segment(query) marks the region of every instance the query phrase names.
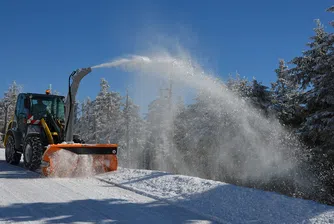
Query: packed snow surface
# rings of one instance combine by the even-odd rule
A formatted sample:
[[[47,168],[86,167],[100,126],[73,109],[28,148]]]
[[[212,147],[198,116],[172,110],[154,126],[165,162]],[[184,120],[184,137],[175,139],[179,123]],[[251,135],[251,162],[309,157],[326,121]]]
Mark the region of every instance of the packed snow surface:
[[[117,171],[83,178],[42,178],[39,174],[28,171],[20,167],[7,164],[4,157],[4,150],[0,148],[0,223],[107,223],[111,222],[132,223],[278,223],[334,223],[334,207],[320,204],[315,202],[287,197],[279,194],[235,186],[220,182],[162,172],[121,168]]]

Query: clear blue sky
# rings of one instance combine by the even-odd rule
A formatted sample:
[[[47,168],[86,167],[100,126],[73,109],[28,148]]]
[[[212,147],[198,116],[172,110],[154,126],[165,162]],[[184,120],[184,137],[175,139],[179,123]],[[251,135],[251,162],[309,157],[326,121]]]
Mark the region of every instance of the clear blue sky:
[[[333,14],[324,11],[334,3],[330,1],[298,0],[282,0],[278,1],[264,0],[245,1],[235,0],[206,1],[194,0],[170,0],[102,1],[69,0],[45,1],[1,0],[0,5],[0,66],[1,70],[0,93],[4,92],[13,80],[23,85],[26,92],[43,92],[49,84],[62,93],[67,93],[67,76],[77,68],[91,66],[105,62],[120,56],[139,52],[145,50],[149,43],[163,37],[170,40],[176,39],[195,56],[204,61],[207,67],[223,77],[236,71],[250,79],[254,76],[266,85],[275,80],[274,70],[278,64],[278,59],[282,58],[288,61],[301,53],[313,32],[314,20],[318,18],[329,28],[328,22],[333,19]],[[130,81],[126,73],[121,73],[117,70],[110,71],[100,70],[83,80],[80,90],[79,99],[88,96],[94,97],[99,89],[100,78],[104,77],[109,81],[112,90],[123,93]]]

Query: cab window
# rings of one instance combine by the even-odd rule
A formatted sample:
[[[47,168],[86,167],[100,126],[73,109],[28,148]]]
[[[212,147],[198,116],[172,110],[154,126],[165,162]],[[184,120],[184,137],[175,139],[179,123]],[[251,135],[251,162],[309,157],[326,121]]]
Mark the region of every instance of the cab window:
[[[20,94],[22,95],[19,95],[16,107],[16,116],[20,117],[24,117],[28,115],[27,114],[24,108],[24,95]]]

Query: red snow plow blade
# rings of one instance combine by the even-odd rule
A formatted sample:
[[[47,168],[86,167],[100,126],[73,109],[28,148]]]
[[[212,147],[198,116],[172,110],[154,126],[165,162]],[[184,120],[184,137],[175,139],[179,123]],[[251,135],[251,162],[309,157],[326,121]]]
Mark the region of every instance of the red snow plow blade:
[[[117,144],[53,144],[49,145],[47,149],[44,153],[42,159],[42,173],[46,176],[70,176],[78,170],[80,164],[82,169],[93,170],[95,174],[113,171],[117,170],[118,165],[117,154]]]

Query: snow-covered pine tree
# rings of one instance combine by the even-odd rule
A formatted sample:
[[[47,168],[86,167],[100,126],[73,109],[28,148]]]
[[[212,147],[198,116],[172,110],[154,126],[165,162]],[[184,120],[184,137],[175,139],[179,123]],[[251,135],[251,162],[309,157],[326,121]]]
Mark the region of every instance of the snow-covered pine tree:
[[[173,141],[178,151],[187,151],[187,147],[188,149],[186,142],[183,140],[186,138],[187,134],[187,129],[189,125],[187,122],[186,117],[187,119],[187,111],[188,111],[183,101],[184,100],[178,99],[176,106],[177,108],[177,114],[174,120]]]
[[[3,102],[3,100],[1,97],[0,102],[0,148],[3,148],[4,147],[3,140],[4,136],[4,132],[3,128],[5,125],[5,110]]]
[[[237,111],[233,112],[227,109],[226,104],[220,99],[204,92],[199,92],[195,99],[195,103],[188,105],[178,116],[175,121],[176,134],[174,138],[178,151],[182,153],[182,159],[185,165],[184,169],[187,174],[194,175],[205,178],[209,178],[226,181],[233,183],[237,180],[242,166],[241,162],[243,156],[236,144],[232,143],[230,140],[238,135],[237,128],[234,117],[238,115]]]
[[[110,91],[109,90],[110,87],[106,79],[101,79],[100,86],[100,91],[97,96],[95,102],[94,109],[96,117],[96,137],[99,143],[104,143],[118,143],[122,135],[123,135],[122,130],[122,115],[121,108],[122,104],[121,101],[121,97],[118,93]]]
[[[216,154],[211,150],[218,149],[217,136],[219,127],[221,124],[217,115],[212,109],[212,99],[205,94],[200,92],[195,99],[195,103],[190,105],[182,112],[177,116],[175,124],[176,130],[175,142],[178,149],[182,156],[182,159],[190,172],[189,175],[193,175],[205,178],[210,178],[215,175],[210,167],[210,157]],[[215,165],[212,162],[211,165]]]
[[[3,135],[5,134],[6,128],[10,120],[13,117],[16,104],[17,97],[18,95],[22,90],[22,86],[18,85],[14,80],[5,93],[4,92],[4,96],[5,97],[0,100],[0,133]],[[0,147],[3,146],[2,140],[2,136],[0,136]]]
[[[77,114],[76,117],[77,118],[76,123],[74,127],[74,130],[75,134],[79,135],[79,137],[87,143],[96,143],[93,138],[92,135],[92,130],[90,127],[90,123],[92,123],[92,119],[94,119],[93,112],[92,103],[89,97],[88,97],[81,103],[79,108],[79,102],[76,103],[78,104],[76,107],[77,112],[74,114]]]
[[[95,131],[97,141],[100,143],[104,143],[108,142],[107,133],[107,128],[109,125],[108,117],[109,113],[108,109],[109,107],[110,102],[108,99],[109,87],[110,87],[108,83],[105,79],[101,79],[100,82],[100,91],[97,96],[96,98],[96,102],[94,106],[94,112],[96,116],[96,133]]]
[[[74,126],[76,126],[78,124],[80,116],[81,116],[81,114],[80,101],[76,100],[76,102],[74,104]]]
[[[149,104],[148,111],[146,118],[147,129],[147,140],[145,148],[145,165],[147,169],[157,169],[169,171],[176,172],[176,163],[175,152],[176,148],[173,141],[174,124],[174,120],[177,110],[172,99],[172,84],[170,81],[170,87],[167,89],[161,89],[158,97],[153,101]]]
[[[268,110],[271,105],[271,101],[272,99],[270,90],[268,90],[268,87],[258,82],[254,77],[253,79],[251,88],[251,92],[249,94],[251,104],[256,108],[260,110],[263,114],[268,115]]]
[[[310,48],[303,52],[303,56],[297,57],[291,61],[296,66],[289,71],[294,76],[296,83],[300,84],[302,89],[307,90],[303,95],[303,101],[306,105],[305,114],[306,118],[299,131],[303,138],[312,149],[311,163],[317,172],[321,186],[320,186],[324,193],[320,196],[324,200],[334,202],[334,125],[334,38],[334,34],[326,32],[322,24],[317,20],[317,25],[315,29],[315,36],[311,37],[311,42],[307,44]],[[332,198],[330,199],[329,194]]]
[[[299,126],[302,121],[301,113],[302,109],[300,102],[301,91],[299,90],[299,86],[294,82],[285,63],[284,59],[279,59],[279,67],[275,70],[277,77],[276,82],[271,83],[272,99],[272,104],[271,109],[282,123],[288,126],[295,128],[299,127]]]
[[[314,40],[307,45],[311,48],[304,52],[303,56],[294,58],[291,62],[297,66],[289,71],[294,75],[297,84],[301,84],[302,88],[307,90],[303,95],[303,103],[305,103],[307,107],[307,117],[301,128],[303,136],[307,139],[310,144],[319,145],[329,150],[334,148],[334,99],[334,50],[333,52],[334,35],[326,32],[318,19],[317,22],[317,26],[315,29],[316,35],[310,39]]]
[[[248,81],[245,77],[241,78],[239,74],[237,72],[235,80],[232,76],[229,76],[229,78],[226,83],[227,88],[240,97],[244,100],[252,104],[252,106],[256,108],[261,110],[264,114],[268,114],[268,111],[271,105],[271,92],[268,88],[268,87],[258,82],[254,77],[252,81],[253,82]]]
[[[122,113],[123,118],[122,131],[123,134],[120,141],[120,145],[121,146],[119,153],[120,159],[122,162],[122,166],[132,168],[144,168],[144,149],[146,137],[145,124],[143,120],[140,115],[140,110],[139,106],[134,104],[132,100],[127,93],[125,100],[124,107]]]
[[[22,90],[22,86],[18,85],[14,80],[13,82],[5,93],[2,102],[3,107],[4,111],[4,125],[2,128],[4,134],[5,129],[8,124],[10,119],[13,117],[15,109],[17,97],[18,95]]]
[[[87,143],[98,143],[96,132],[96,126],[95,101],[92,101],[88,96],[87,99],[83,102],[81,107],[82,111],[80,120],[79,124],[81,136]]]
[[[166,131],[168,128],[165,123],[166,119],[164,119],[168,112],[168,101],[166,97],[161,90],[159,97],[149,104],[148,108],[148,112],[146,117],[148,134],[145,149],[145,169],[151,169],[155,170],[160,168],[163,161],[162,161],[166,156],[165,148],[168,143],[166,137]]]
[[[236,78],[234,78],[230,75],[226,83],[227,88],[239,96],[245,99],[247,99],[249,96],[251,92],[251,87],[248,80],[244,77],[242,78],[241,79],[240,74],[236,73]]]
[[[4,100],[2,97],[0,100],[0,132],[3,133],[4,131],[3,129],[5,125],[5,109]]]
[[[118,92],[110,91],[108,97],[109,95],[109,112],[108,116],[109,120],[109,124],[108,131],[109,135],[108,137],[110,142],[118,143],[123,135],[124,135],[124,127],[122,127],[123,123],[124,123],[122,114],[122,110],[123,104],[121,95]]]

